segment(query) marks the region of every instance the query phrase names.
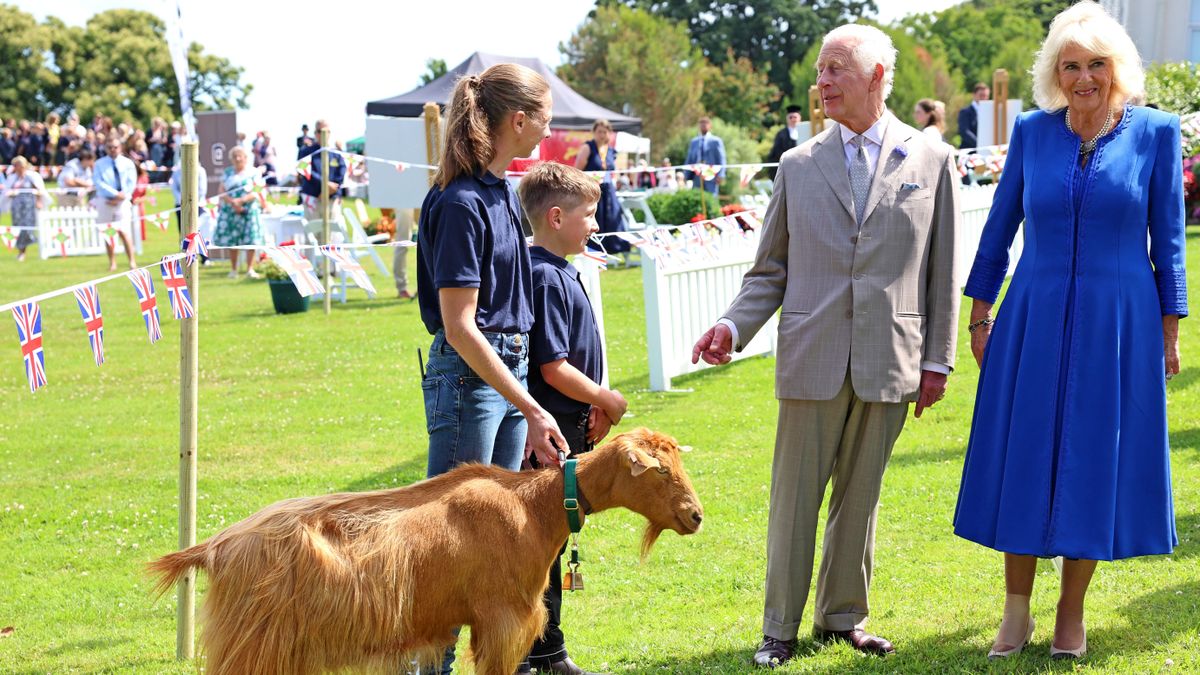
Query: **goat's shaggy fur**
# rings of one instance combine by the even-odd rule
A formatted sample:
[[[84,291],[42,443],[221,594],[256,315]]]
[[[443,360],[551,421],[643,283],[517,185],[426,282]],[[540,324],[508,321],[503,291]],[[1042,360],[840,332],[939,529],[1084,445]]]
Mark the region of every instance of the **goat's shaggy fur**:
[[[304,674],[343,670],[395,672],[403,662],[438,663],[457,626],[471,626],[471,649],[479,675],[511,675],[545,625],[546,614],[542,602],[550,566],[569,534],[563,507],[563,476],[558,468],[516,473],[493,467],[469,465],[405,488],[362,493],[343,493],[280,501],[231,526],[201,544],[148,563],[162,593],[193,567],[206,571],[211,582],[204,601],[202,645],[210,675],[266,673]],[[680,460],[679,446],[670,437],[639,428],[580,458],[577,470],[580,490],[595,512],[622,505],[649,519],[642,545],[643,559],[665,528],[687,535],[700,529],[702,508]]]

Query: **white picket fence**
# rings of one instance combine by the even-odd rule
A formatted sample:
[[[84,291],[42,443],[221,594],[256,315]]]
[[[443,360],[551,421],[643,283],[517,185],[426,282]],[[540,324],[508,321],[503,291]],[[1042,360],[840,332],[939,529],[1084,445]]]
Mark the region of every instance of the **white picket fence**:
[[[56,207],[38,212],[37,231],[37,240],[40,259],[62,256],[64,247],[68,257],[82,255],[102,255],[106,252],[105,241],[96,222],[97,214],[95,210],[84,207]],[[132,239],[136,254],[142,254],[142,241],[140,235],[140,227],[133,227]],[[125,247],[118,236],[116,243],[117,250],[123,252]],[[62,244],[56,239],[60,230],[67,239]]]
[[[647,335],[646,345],[651,391],[670,391],[672,378],[700,370],[706,365],[691,363],[691,353],[696,340],[721,316],[741,288],[743,276],[753,263],[754,246],[721,246],[722,254],[718,260],[667,262],[660,267],[644,255],[642,270]],[[955,266],[961,272],[960,283],[964,283],[975,254],[996,188],[995,184],[986,186],[962,186],[959,192],[961,217]],[[580,257],[575,263],[593,305],[603,342],[605,338],[599,268]],[[773,353],[777,334],[777,315],[772,317],[743,351],[735,354],[734,359]],[[1014,240],[1010,253],[1009,273],[1015,269],[1023,248],[1023,229]],[[604,378],[607,387],[607,357]],[[740,236],[734,233],[723,237]]]

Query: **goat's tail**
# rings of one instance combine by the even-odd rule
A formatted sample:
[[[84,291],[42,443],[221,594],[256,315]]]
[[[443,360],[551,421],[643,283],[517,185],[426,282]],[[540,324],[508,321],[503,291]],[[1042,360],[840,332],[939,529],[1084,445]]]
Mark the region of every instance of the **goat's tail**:
[[[163,594],[192,568],[205,569],[209,551],[209,542],[205,542],[183,550],[169,554],[146,564],[147,571],[152,575],[157,577],[153,592],[158,595]]]

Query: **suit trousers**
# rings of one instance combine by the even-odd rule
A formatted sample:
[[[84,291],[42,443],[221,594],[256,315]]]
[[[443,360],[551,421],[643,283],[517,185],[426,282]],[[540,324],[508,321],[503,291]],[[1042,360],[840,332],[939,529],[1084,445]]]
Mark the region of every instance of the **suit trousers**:
[[[882,478],[894,444],[904,425],[909,403],[870,403],[857,398],[848,375],[836,397],[826,401],[781,399],[771,483],[763,634],[786,641],[796,638],[811,584],[818,516],[828,482],[833,482],[816,590],[814,628],[841,631],[862,627],[868,615],[868,593],[872,574],[875,526]]]

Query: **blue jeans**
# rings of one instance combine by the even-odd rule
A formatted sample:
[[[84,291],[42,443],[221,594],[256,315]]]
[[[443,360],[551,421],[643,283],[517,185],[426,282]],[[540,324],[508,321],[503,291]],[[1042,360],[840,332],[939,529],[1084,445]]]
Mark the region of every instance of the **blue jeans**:
[[[429,437],[427,478],[448,472],[460,464],[474,462],[499,466],[514,471],[520,470],[528,425],[522,414],[495,389],[478,376],[446,340],[444,332],[439,330],[433,339],[422,384]],[[528,370],[528,334],[484,333],[484,337],[517,380],[526,385]],[[454,649],[452,645],[447,651],[440,672],[449,675],[454,658]]]
[[[520,470],[528,426],[522,414],[495,389],[474,372],[446,340],[443,331],[434,336],[422,385],[424,397],[429,445],[427,477],[440,475],[463,463],[474,462],[499,466],[514,471]],[[528,372],[528,336],[523,334],[486,333],[482,334],[515,378],[525,386]]]

